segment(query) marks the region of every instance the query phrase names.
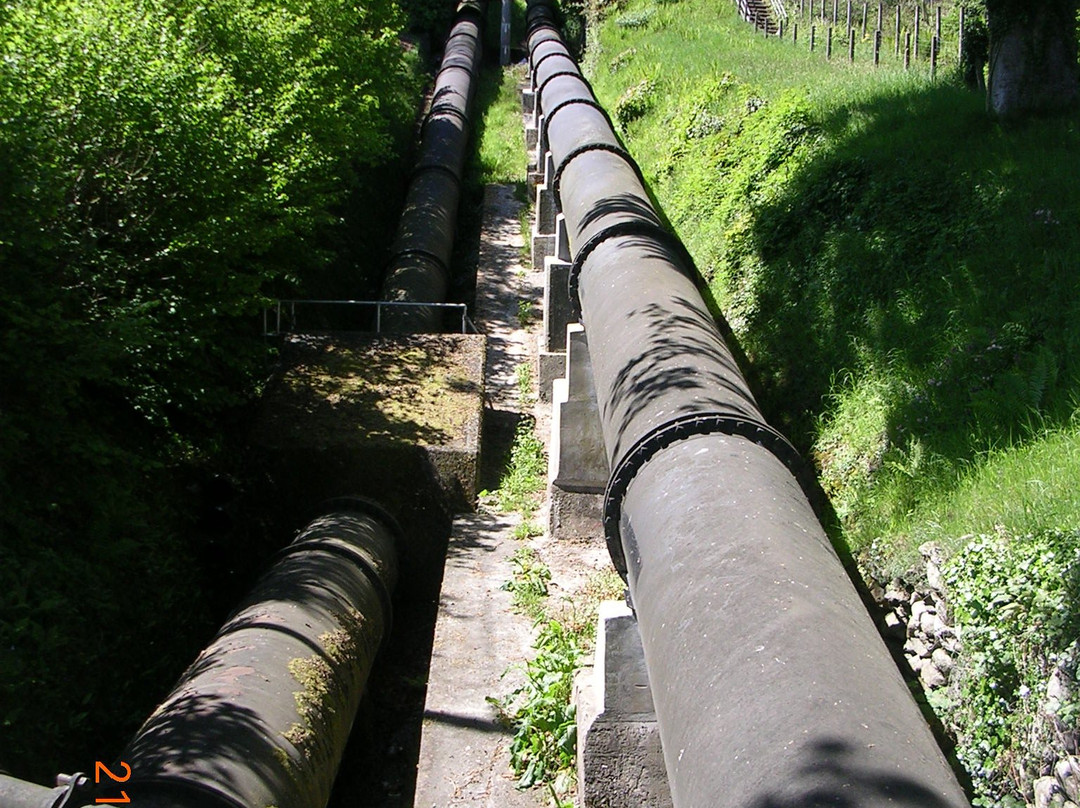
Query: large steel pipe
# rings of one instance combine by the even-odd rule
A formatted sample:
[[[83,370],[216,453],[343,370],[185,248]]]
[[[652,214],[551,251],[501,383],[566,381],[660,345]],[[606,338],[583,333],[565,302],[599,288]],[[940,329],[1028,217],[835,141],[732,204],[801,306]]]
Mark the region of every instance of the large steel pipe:
[[[613,561],[627,579],[639,623],[674,805],[678,808],[805,808],[816,806],[961,808],[967,801],[813,511],[798,478],[803,465],[788,442],[767,424],[699,292],[692,261],[652,207],[636,166],[622,149],[584,81],[561,75],[546,84],[559,101],[540,97],[573,255],[572,286],[586,330],[605,443],[612,471],[605,498],[605,527]],[[551,52],[546,2],[534,0],[537,38]],[[598,133],[591,144],[582,132]]]
[[[383,285],[382,299],[395,302],[440,303],[446,299],[462,175],[469,136],[469,108],[475,89],[481,51],[480,39],[483,4],[477,0],[467,0],[459,5],[434,84],[431,103],[421,130],[420,154],[407,196]],[[392,307],[382,318],[383,329],[393,332],[432,332],[441,330],[441,312],[435,307]]]
[[[370,502],[348,500],[334,503],[331,512],[314,520],[285,551],[137,734],[122,758],[131,768],[131,778],[121,786],[139,805],[148,808],[324,808],[373,660],[390,627],[390,596],[397,578],[396,527],[392,518]]]

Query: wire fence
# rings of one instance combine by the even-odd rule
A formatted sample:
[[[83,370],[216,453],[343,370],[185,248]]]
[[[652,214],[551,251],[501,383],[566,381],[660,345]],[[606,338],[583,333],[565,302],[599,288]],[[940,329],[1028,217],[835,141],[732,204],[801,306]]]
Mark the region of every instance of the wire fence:
[[[965,12],[962,6],[937,0],[926,2],[860,2],[856,0],[787,0],[786,6],[782,0],[736,0],[741,15],[767,37],[775,36],[815,52],[823,52],[826,59],[845,59],[851,63],[862,62],[902,64],[906,70],[920,65],[928,66],[933,77],[942,66],[956,66],[963,62]]]

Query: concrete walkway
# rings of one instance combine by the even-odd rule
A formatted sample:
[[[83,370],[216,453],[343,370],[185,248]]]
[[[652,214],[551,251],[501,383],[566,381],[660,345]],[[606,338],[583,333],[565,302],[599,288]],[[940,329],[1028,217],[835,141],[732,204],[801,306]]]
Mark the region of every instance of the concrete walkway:
[[[455,520],[447,554],[429,672],[414,806],[421,808],[471,806],[497,808],[535,808],[543,803],[542,792],[516,790],[509,760],[510,729],[498,721],[497,712],[487,699],[506,696],[523,678],[519,668],[529,656],[534,631],[528,618],[511,610],[511,593],[500,588],[512,577],[511,555],[522,544],[510,535],[520,516],[495,513],[481,506],[477,513],[461,515]],[[521,203],[514,199],[512,187],[492,186],[485,192],[483,232],[478,269],[475,320],[489,339],[485,381],[487,427],[511,432],[519,409],[516,370],[520,363],[535,360],[536,335],[519,323],[519,300],[538,305],[542,292],[542,276],[524,270],[520,260],[522,244],[518,215]],[[492,451],[488,441],[483,451]]]

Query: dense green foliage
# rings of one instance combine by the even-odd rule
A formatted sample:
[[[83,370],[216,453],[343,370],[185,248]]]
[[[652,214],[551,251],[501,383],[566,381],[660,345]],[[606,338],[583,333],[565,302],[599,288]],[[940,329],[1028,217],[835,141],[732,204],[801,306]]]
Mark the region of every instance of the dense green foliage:
[[[942,704],[958,736],[960,754],[986,805],[1010,785],[1019,791],[1041,774],[1045,762],[1026,742],[1034,736],[1052,744],[1059,725],[1045,718],[1047,681],[1056,667],[1075,677],[1080,642],[1080,536],[1054,532],[1034,536],[1004,537],[979,536],[967,544],[944,571],[955,621],[966,645],[962,666],[953,677],[953,697]],[[1060,727],[1076,727],[1078,704],[1060,702],[1054,706]]]
[[[955,556],[956,570],[975,569],[979,549],[963,550],[976,534],[1047,537],[1067,560],[1079,544],[1080,368],[1080,161],[1080,120],[1074,114],[1005,128],[986,115],[984,97],[965,89],[958,71],[940,70],[934,83],[924,61],[911,68],[825,59],[805,45],[754,36],[733,9],[686,0],[673,4],[631,0],[605,14],[586,59],[600,101],[614,112],[660,206],[688,246],[748,360],[748,373],[766,412],[813,459],[839,520],[838,536],[871,573],[888,576],[907,573],[919,561],[918,546],[931,539]],[[990,802],[1018,787],[1010,772],[980,770],[1024,758],[1022,733],[987,750],[979,745],[994,733],[1000,712],[989,711],[983,724],[974,712],[951,725]],[[1027,645],[1023,674],[1001,677],[999,698],[1014,706],[1021,685],[1034,690],[1033,669],[1045,674],[1052,647]],[[1073,619],[1076,601],[1041,576],[1016,574],[1042,603],[1058,603]],[[973,638],[999,630],[1004,642],[1023,645],[1028,626],[991,623],[984,612],[971,610]],[[1040,569],[1042,539],[1013,539],[1006,567]],[[993,574],[957,572],[968,605],[988,595]],[[972,640],[973,666],[998,654]],[[630,115],[617,112],[647,86],[647,105],[635,100]]]
[[[196,549],[185,539],[191,520],[193,467],[211,460],[231,413],[250,399],[264,365],[255,312],[266,295],[294,290],[334,266],[331,250],[345,241],[343,216],[363,170],[391,156],[392,135],[411,123],[420,88],[398,38],[401,17],[392,2],[222,0],[208,4],[154,0],[8,0],[0,5],[0,456],[0,691],[0,766],[44,782],[61,769],[90,768],[94,759],[109,759],[201,645],[216,619],[192,569]]]

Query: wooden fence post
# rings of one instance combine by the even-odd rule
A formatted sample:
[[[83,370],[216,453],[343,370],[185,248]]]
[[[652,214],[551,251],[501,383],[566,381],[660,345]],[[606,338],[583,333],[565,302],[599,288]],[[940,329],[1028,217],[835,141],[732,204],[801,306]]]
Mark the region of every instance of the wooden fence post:
[[[882,31],[879,29],[874,32],[874,64],[876,68],[880,63],[880,51],[882,39]]]
[[[810,51],[813,52],[815,48],[816,30],[816,26],[811,24],[810,35]]]
[[[911,31],[906,31],[906,40],[904,54],[904,66],[905,70],[910,69],[911,55]]]
[[[828,28],[827,44],[827,48],[826,55],[827,59],[831,59],[832,49],[833,33],[833,29],[831,25]]]
[[[854,28],[848,28],[848,40],[849,62],[854,64],[855,50],[855,32]]]
[[[919,45],[921,16],[921,3],[915,6],[914,35],[913,57],[917,62],[919,55]]]
[[[894,40],[895,44],[895,54],[898,58],[901,53],[901,47],[900,43],[901,35],[901,7],[897,4],[896,11],[895,34]]]

